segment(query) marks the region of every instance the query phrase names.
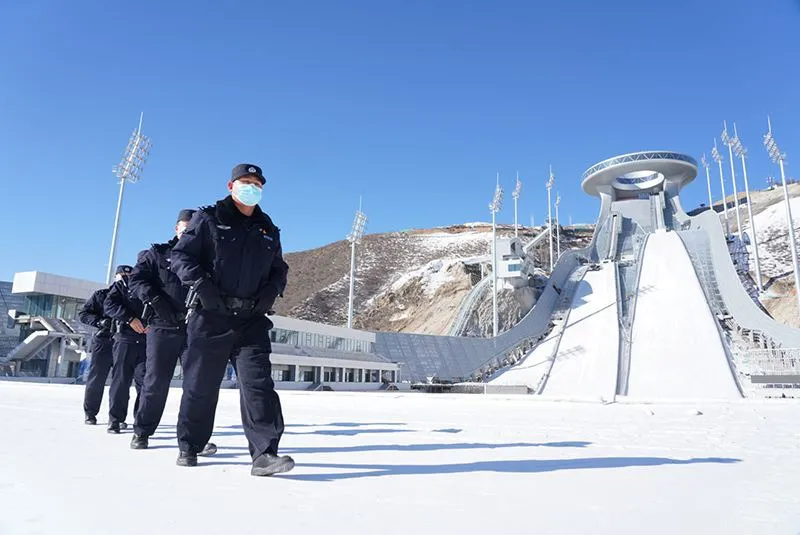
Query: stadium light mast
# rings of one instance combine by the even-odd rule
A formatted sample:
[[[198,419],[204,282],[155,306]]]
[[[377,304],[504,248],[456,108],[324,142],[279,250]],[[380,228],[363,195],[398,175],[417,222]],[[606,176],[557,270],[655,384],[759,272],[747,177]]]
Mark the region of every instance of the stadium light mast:
[[[730,238],[730,226],[729,222],[727,204],[724,181],[724,176],[722,162],[722,157],[717,148],[716,139],[714,139],[714,146],[711,152],[712,158],[718,165],[720,178],[722,197],[723,211],[725,219],[726,238]]]
[[[355,256],[356,244],[360,243],[364,233],[367,218],[361,210],[361,199],[359,205],[359,209],[355,214],[354,220],[352,226],[351,231],[346,238],[351,244],[351,257],[350,278],[348,308],[348,314],[347,327],[352,328],[354,297],[355,267]]]
[[[557,248],[556,259],[560,258],[561,251],[560,244],[560,222],[559,215],[560,195],[557,193],[555,204],[556,220],[556,246]]]
[[[499,183],[499,174],[498,172],[496,186],[493,198],[489,206],[492,216],[492,265],[493,289],[492,293],[493,313],[493,336],[496,337],[498,333],[498,319],[497,296],[497,266],[496,243],[496,215],[500,210],[502,206],[503,195],[503,191]]]
[[[733,139],[728,134],[726,121],[723,121],[723,130],[721,134],[721,140],[728,146],[729,152],[729,158],[731,170],[734,196],[734,204],[739,238],[743,241],[743,233],[739,205],[738,193],[733,155],[733,150],[732,148],[734,143]]]
[[[133,131],[120,163],[112,169],[119,180],[120,186],[108,263],[107,270],[106,284],[110,285],[114,274],[118,232],[125,186],[126,182],[136,183],[140,179],[147,158],[152,146],[151,140],[146,136],[142,135],[143,112],[142,111],[137,129]]]
[[[709,168],[709,164],[704,153],[701,158],[701,162],[704,168],[705,168],[705,172],[707,177],[707,183],[709,202],[709,207],[713,212],[713,199],[711,189],[711,185]]]
[[[800,273],[798,270],[798,261],[794,229],[789,196],[785,175],[784,164],[786,155],[781,152],[773,136],[771,128],[771,122],[768,116],[768,133],[764,136],[763,143],[768,152],[770,157],[774,163],[778,163],[780,168],[785,201],[791,253],[794,272],[795,286],[796,295],[798,302],[798,309],[800,312]]]
[[[732,145],[734,153],[739,156],[742,166],[745,189],[748,215],[751,233],[751,239],[753,246],[756,271],[756,282],[759,292],[763,292],[762,283],[762,279],[760,265],[760,260],[758,250],[758,241],[754,218],[753,218],[746,163],[746,158],[747,150],[742,144],[739,138],[735,122],[733,123],[734,135]]]
[[[555,179],[552,169],[552,164],[550,167],[549,178],[546,184],[548,201],[548,222],[549,242],[550,264],[550,271],[551,275],[554,267],[553,256],[554,251],[553,244],[552,212],[551,210],[552,206],[551,199],[551,190],[554,185]]]
[[[519,174],[517,171],[515,188],[512,194],[514,201],[514,223],[515,237],[518,237],[518,200],[521,194],[522,184],[519,178]]]

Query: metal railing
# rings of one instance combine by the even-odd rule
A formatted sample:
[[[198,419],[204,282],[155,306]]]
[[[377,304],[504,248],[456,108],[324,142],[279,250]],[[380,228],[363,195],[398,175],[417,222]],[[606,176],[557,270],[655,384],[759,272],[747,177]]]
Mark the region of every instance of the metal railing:
[[[447,334],[449,336],[461,336],[466,328],[471,317],[483,294],[492,281],[492,276],[487,276],[482,279],[474,286],[470,290],[461,303],[459,311],[450,328]]]
[[[733,354],[738,370],[745,375],[753,376],[764,375],[779,376],[783,375],[800,376],[800,348],[751,349],[734,346]]]

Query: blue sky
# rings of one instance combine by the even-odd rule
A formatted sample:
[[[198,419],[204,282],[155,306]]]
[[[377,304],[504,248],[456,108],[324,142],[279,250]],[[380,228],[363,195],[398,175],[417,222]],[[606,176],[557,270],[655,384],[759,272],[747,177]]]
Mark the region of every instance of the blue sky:
[[[142,110],[145,130],[155,145],[140,182],[126,189],[117,261],[134,262],[136,251],[169,238],[177,210],[221,199],[231,167],[242,160],[260,164],[268,178],[263,206],[282,229],[285,250],[297,252],[344,238],[362,194],[370,233],[490,219],[487,207],[498,171],[508,194],[500,222],[514,221],[510,195],[516,170],[524,182],[520,220],[542,222],[546,208],[545,181],[552,162],[562,200],[562,219],[592,223],[599,204],[580,190],[581,173],[598,160],[636,150],[671,149],[700,157],[721,130],[721,120],[736,121],[743,141],[750,150],[749,171],[754,184],[777,172],[759,143],[771,113],[777,138],[790,160],[800,157],[800,42],[800,4],[797,0],[747,1],[596,2],[592,0],[552,2],[389,1],[219,2],[105,2],[32,0],[0,4],[0,180],[4,231],[0,237],[0,280],[9,280],[15,271],[39,270],[95,280],[104,279],[118,190],[112,171]],[[693,208],[706,197],[704,177],[683,190],[684,206]]]

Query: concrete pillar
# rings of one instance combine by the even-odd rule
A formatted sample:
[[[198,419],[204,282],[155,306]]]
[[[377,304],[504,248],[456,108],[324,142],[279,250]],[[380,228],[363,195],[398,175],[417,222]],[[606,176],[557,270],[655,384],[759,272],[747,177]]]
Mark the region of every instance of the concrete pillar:
[[[295,382],[300,382],[300,380],[299,365],[293,365],[293,376],[292,380]]]

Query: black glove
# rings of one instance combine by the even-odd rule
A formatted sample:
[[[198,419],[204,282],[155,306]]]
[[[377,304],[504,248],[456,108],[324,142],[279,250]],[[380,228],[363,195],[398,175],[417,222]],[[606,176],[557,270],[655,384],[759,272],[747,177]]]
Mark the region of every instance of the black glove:
[[[157,296],[149,302],[158,318],[167,323],[173,325],[178,323],[172,306],[168,302],[168,301],[161,296]]]
[[[277,295],[272,288],[267,288],[257,300],[254,306],[254,313],[258,315],[264,315],[270,312],[275,302]]]
[[[99,329],[102,330],[106,330],[111,328],[112,321],[111,318],[102,318],[97,322],[95,326]]]
[[[203,309],[210,312],[223,313],[227,311],[227,309],[216,287],[210,279],[201,279],[194,284],[194,290],[200,300]]]

